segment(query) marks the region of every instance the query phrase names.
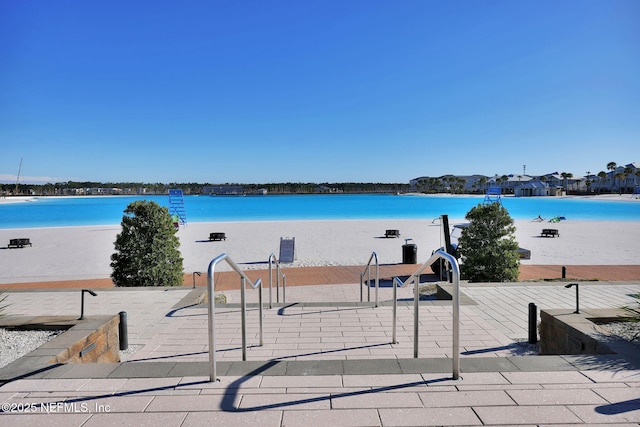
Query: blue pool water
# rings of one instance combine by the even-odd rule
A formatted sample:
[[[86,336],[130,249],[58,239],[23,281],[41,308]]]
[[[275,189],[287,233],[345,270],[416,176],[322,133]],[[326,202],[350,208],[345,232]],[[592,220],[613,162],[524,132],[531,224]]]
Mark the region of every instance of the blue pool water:
[[[470,209],[483,201],[483,197],[464,197],[396,195],[268,195],[258,196],[185,196],[187,222],[343,219],[432,219],[444,214],[457,219],[463,218]],[[104,196],[100,197],[38,198],[33,201],[18,203],[0,203],[0,228],[22,228],[93,225],[116,225],[120,223],[125,207],[133,201],[145,199],[155,201],[161,205],[168,206],[168,196]],[[640,200],[631,199],[623,201],[553,198],[521,198],[505,197],[501,201],[514,219],[532,219],[540,215],[544,218],[563,216],[571,220],[595,220],[640,221]]]

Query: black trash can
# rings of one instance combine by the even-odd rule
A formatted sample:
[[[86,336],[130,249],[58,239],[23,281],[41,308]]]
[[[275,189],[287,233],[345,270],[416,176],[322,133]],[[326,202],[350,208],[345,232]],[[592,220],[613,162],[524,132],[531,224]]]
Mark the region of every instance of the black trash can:
[[[402,260],[403,264],[417,264],[417,245],[409,242],[412,239],[405,239],[406,243],[402,247]]]

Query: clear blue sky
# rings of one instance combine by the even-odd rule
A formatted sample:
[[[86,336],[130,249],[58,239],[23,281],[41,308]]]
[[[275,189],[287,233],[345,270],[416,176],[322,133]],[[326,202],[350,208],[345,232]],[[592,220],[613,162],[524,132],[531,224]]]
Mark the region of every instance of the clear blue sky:
[[[468,1],[412,0],[172,1],[0,0],[0,180],[13,183],[22,157],[22,182],[100,181],[187,182],[405,182],[420,175],[521,173],[525,164],[529,175],[563,171],[579,176],[604,170],[611,160],[620,165],[640,160],[640,0]]]

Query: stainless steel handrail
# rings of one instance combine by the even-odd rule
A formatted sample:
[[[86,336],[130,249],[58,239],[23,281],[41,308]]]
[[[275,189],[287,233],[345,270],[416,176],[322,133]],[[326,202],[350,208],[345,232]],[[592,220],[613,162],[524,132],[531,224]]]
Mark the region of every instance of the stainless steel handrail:
[[[210,382],[216,381],[216,357],[215,334],[215,293],[214,273],[216,265],[222,261],[226,261],[228,265],[240,275],[241,279],[241,308],[242,340],[242,360],[246,362],[246,307],[245,288],[247,280],[253,289],[259,288],[259,345],[263,346],[263,309],[262,286],[262,280],[258,279],[255,283],[232,261],[225,252],[211,261],[208,267],[207,285],[208,293],[208,316],[209,362]]]
[[[279,293],[280,279],[282,276],[283,286],[283,303],[286,303],[286,275],[280,271],[280,262],[276,257],[274,253],[270,253],[268,261],[269,267],[269,308],[272,309],[272,297],[273,269],[274,262],[276,266],[276,302],[279,303]]]
[[[360,275],[360,302],[363,302],[363,278],[366,273],[368,277],[367,284],[367,294],[368,302],[370,302],[370,290],[371,276],[370,269],[372,260],[375,260],[375,307],[378,307],[379,303],[378,291],[379,289],[379,266],[378,257],[376,252],[372,252],[368,262],[364,271]]]
[[[458,263],[455,257],[441,250],[438,250],[404,282],[400,281],[398,278],[394,278],[394,294],[397,283],[400,287],[414,282],[414,358],[418,358],[418,352],[419,342],[418,338],[419,334],[419,278],[423,271],[438,259],[443,259],[450,263],[453,279],[453,293],[452,297],[453,315],[453,346],[452,363],[453,379],[459,379],[459,345],[460,333],[459,329],[460,325],[460,271]],[[393,326],[394,340],[395,342],[395,323],[396,317],[394,308],[394,322]]]
[[[397,327],[397,288],[405,285],[398,277],[393,277],[393,294],[392,327],[392,344],[398,344],[397,337],[397,331],[396,333]]]

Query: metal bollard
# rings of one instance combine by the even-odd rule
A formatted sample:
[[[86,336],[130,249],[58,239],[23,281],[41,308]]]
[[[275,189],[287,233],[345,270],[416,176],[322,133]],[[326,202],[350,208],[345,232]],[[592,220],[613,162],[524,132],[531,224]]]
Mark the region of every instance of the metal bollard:
[[[128,332],[127,317],[127,313],[122,310],[119,314],[119,350],[126,350],[128,347]]]
[[[562,266],[562,279],[566,279],[566,266]]]
[[[529,311],[528,310],[529,332],[529,336],[528,334],[529,340],[529,344],[533,344],[537,343],[537,306],[533,303],[529,303],[528,307]]]

